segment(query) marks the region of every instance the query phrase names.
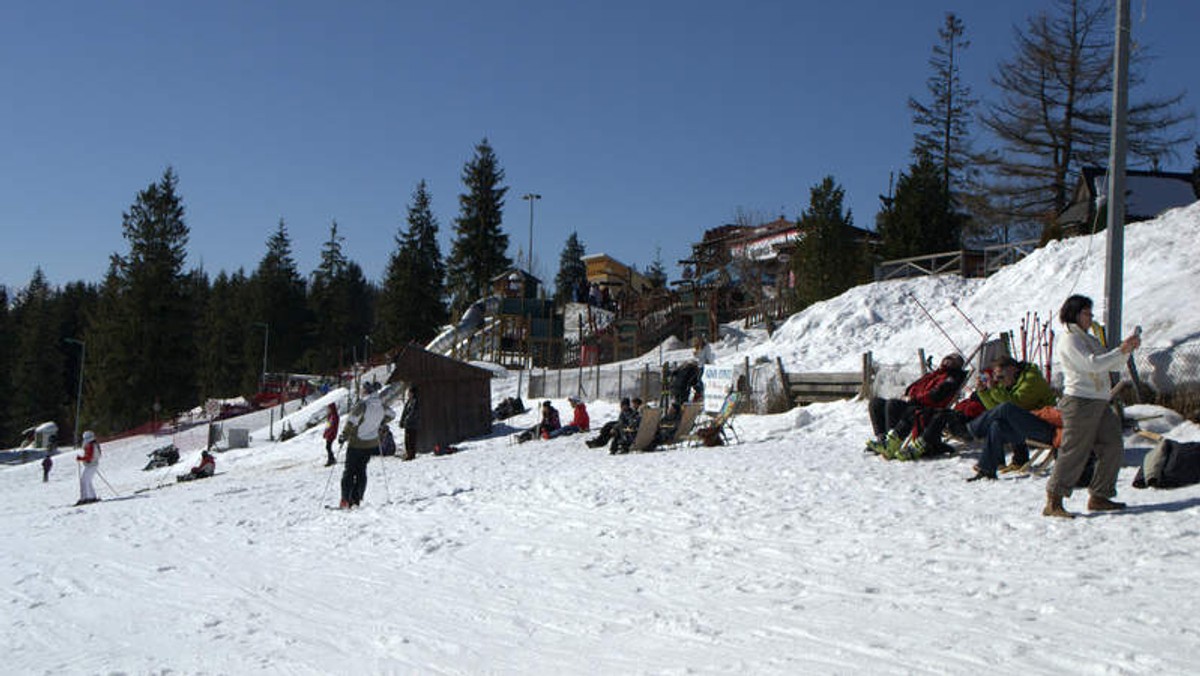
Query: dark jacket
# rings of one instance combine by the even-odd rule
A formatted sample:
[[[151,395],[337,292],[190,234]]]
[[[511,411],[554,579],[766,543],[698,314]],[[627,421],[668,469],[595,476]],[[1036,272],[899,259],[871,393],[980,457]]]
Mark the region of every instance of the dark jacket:
[[[410,395],[406,400],[400,418],[400,426],[408,430],[416,430],[419,426],[419,405],[417,395]]]

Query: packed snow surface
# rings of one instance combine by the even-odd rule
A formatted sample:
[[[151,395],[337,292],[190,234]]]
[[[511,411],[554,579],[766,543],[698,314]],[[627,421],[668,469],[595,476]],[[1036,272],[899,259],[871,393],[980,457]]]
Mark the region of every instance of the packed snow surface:
[[[266,428],[253,430],[251,447],[218,454],[218,476],[200,482],[173,481],[198,459],[194,446],[171,469],[142,471],[147,453],[165,440],[141,437],[105,445],[98,487],[104,502],[80,508],[73,452],[60,453],[47,484],[37,463],[0,467],[0,580],[5,673],[671,673],[1194,673],[1200,654],[1199,487],[1143,492],[1129,486],[1150,441],[1130,434],[1118,488],[1131,508],[1118,514],[1086,514],[1081,491],[1066,503],[1082,517],[1069,521],[1041,517],[1044,478],[1028,477],[966,484],[979,449],[968,447],[957,457],[911,463],[887,462],[861,452],[870,430],[863,401],[843,401],[734,420],[741,444],[619,456],[584,447],[582,436],[512,445],[512,432],[535,423],[533,411],[496,425],[491,437],[464,442],[453,456],[372,459],[363,508],[336,512],[340,467],[326,469],[319,425],[285,442],[271,442]],[[1103,239],[1103,235],[1053,244],[987,280],[936,278],[865,285],[796,315],[772,334],[730,329],[715,346],[718,364],[777,357],[795,370],[855,370],[868,350],[881,362],[915,366],[918,348],[935,355],[954,349],[915,303],[918,298],[957,345],[969,352],[980,338],[951,302],[987,334],[1013,330],[1029,312],[1050,318],[1070,292],[1091,295],[1103,312]],[[1200,204],[1126,230],[1125,324],[1145,327],[1143,356],[1159,351],[1178,362],[1199,337]],[[1200,428],[1165,408],[1142,405],[1127,410],[1142,426],[1182,441],[1200,440]],[[591,401],[594,426],[616,417],[614,401]],[[493,401],[516,393],[516,375],[494,380]],[[320,399],[293,417],[302,422],[326,404]]]

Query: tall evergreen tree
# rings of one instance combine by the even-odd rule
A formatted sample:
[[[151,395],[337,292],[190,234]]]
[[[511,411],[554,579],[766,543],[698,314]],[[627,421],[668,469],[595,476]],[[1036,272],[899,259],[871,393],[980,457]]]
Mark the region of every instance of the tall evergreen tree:
[[[572,232],[569,236],[560,255],[559,269],[555,279],[555,289],[554,300],[556,304],[560,305],[573,301],[580,287],[585,287],[586,293],[587,277],[586,265],[582,259],[585,254],[585,247],[579,240],[577,232]]]
[[[348,361],[343,359],[343,348],[346,344],[349,325],[349,308],[347,300],[342,294],[348,263],[342,249],[343,237],[338,234],[338,226],[335,219],[331,224],[329,238],[322,247],[318,268],[313,272],[308,293],[308,301],[313,320],[311,334],[311,353],[307,360],[309,370],[324,372],[343,365]]]
[[[102,311],[94,318],[89,332],[98,332],[107,348],[120,353],[99,356],[94,380],[109,396],[93,400],[99,418],[119,428],[147,420],[159,410],[163,416],[189,408],[196,404],[194,330],[190,280],[183,270],[189,234],[184,218],[184,207],[176,190],[179,179],[170,167],[158,181],[139,193],[129,212],[123,214],[123,234],[131,249],[125,257],[115,256],[111,269],[101,300]]]
[[[908,172],[900,175],[894,195],[877,218],[877,227],[882,240],[880,254],[886,259],[896,259],[954,250],[960,248],[960,236],[965,217],[949,207],[944,198],[945,190],[941,168],[926,154],[921,153]]]
[[[455,236],[448,262],[448,290],[451,296],[451,310],[456,315],[461,314],[472,302],[488,294],[490,281],[508,269],[512,263],[506,254],[509,236],[501,230],[505,194],[509,188],[500,186],[505,176],[486,137],[476,146],[474,157],[465,165],[462,180],[468,192],[459,195],[460,212],[455,221]]]
[[[971,45],[965,37],[965,25],[953,12],[947,12],[943,26],[938,31],[939,42],[934,45],[929,65],[933,72],[926,82],[929,95],[928,103],[910,97],[908,104],[913,113],[913,121],[918,130],[915,139],[917,152],[928,154],[942,169],[942,180],[948,191],[947,199],[961,203],[960,196],[969,192],[971,183],[968,170],[971,165],[970,135],[969,124],[973,109],[977,102],[971,95],[970,89],[963,81],[960,68],[961,52]]]
[[[243,317],[247,322],[249,330],[243,332],[242,360],[249,367],[243,375],[242,389],[250,387],[256,382],[261,362],[263,331],[268,331],[269,358],[274,370],[287,372],[295,369],[307,347],[310,338],[307,332],[311,321],[306,294],[305,282],[293,257],[291,240],[284,219],[280,218],[276,229],[267,240],[266,251],[249,281],[250,309]]]
[[[63,373],[62,391],[69,394],[68,406],[70,432],[74,432],[76,411],[80,408],[76,405],[79,394],[79,378],[81,365],[80,356],[87,356],[77,343],[67,342],[67,339],[80,340],[87,334],[87,318],[93,314],[98,302],[98,288],[94,285],[80,281],[68,283],[57,293],[59,309],[59,327],[56,334],[64,340],[60,347],[65,351],[65,366]],[[66,439],[70,437],[60,433],[60,439]]]
[[[656,246],[654,258],[644,274],[650,283],[652,289],[665,289],[668,279],[666,269],[662,259],[661,246]]]
[[[324,373],[343,368],[356,358],[361,359],[368,348],[367,344],[372,328],[374,293],[367,282],[360,266],[347,259],[342,249],[343,237],[338,234],[338,226],[335,220],[331,226],[330,237],[322,248],[320,264],[312,276],[308,297],[313,319],[313,344],[305,363],[311,372]]]
[[[844,208],[845,190],[830,175],[810,190],[809,206],[798,219],[797,227],[801,235],[791,264],[796,278],[795,294],[799,307],[806,307],[811,304],[838,295],[861,281],[854,239],[852,213]]]
[[[250,283],[241,269],[231,275],[221,271],[212,284],[204,310],[203,340],[199,347],[198,381],[201,398],[227,398],[239,394],[252,394],[256,362],[249,360],[246,345],[251,335],[257,335],[245,321],[244,308],[249,307]]]
[[[1024,31],[1016,31],[1016,57],[1000,65],[993,81],[1003,100],[988,104],[980,122],[997,137],[1002,147],[988,157],[993,174],[992,199],[1020,219],[1046,223],[1068,206],[1075,178],[1083,166],[1106,166],[1109,149],[1112,81],[1113,24],[1109,0],[1055,0],[1053,14],[1043,12],[1030,19]],[[1128,120],[1128,148],[1131,156],[1145,161],[1172,155],[1179,144],[1192,138],[1182,124],[1194,118],[1192,114],[1178,112],[1183,95],[1136,100],[1132,93],[1142,82],[1140,50],[1131,55],[1129,77],[1131,93]]]
[[[1195,163],[1192,170],[1192,179],[1194,192],[1199,199],[1200,197],[1200,144],[1196,144],[1194,148],[1194,157]]]
[[[122,272],[124,260],[114,253],[100,288],[99,298],[93,314],[88,317],[87,325],[83,425],[94,428],[99,432],[111,432],[125,430],[149,418],[144,409],[145,398],[134,391],[135,381],[126,375],[138,368],[140,359],[136,345],[130,338],[129,328],[132,323],[131,308],[125,301],[125,283]]]
[[[407,214],[408,229],[400,231],[395,239],[396,248],[389,258],[379,299],[376,339],[381,349],[389,349],[413,341],[424,343],[431,339],[439,327],[446,323],[449,316],[445,301],[445,265],[437,242],[438,224],[431,210],[431,199],[426,182],[422,179],[417,187]]]
[[[11,311],[8,290],[4,285],[0,285],[0,412],[11,410],[12,393],[11,374],[14,362],[15,342],[14,336],[15,330],[11,315]],[[0,443],[7,445],[20,430],[14,428],[9,416],[0,414]]]
[[[64,347],[58,334],[59,324],[54,291],[48,284],[41,269],[37,268],[29,284],[19,296],[13,312],[16,331],[15,361],[10,384],[18,396],[13,397],[7,410],[10,428],[17,429],[47,421],[56,421],[63,430],[69,418],[66,414],[66,395],[62,388],[64,364]]]

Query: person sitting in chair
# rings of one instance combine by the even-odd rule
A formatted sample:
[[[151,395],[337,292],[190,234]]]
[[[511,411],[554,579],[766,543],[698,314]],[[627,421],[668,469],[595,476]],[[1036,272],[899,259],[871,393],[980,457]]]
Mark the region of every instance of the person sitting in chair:
[[[903,397],[898,399],[871,398],[868,406],[875,437],[867,442],[867,449],[889,459],[915,459],[931,453],[946,452],[949,448],[940,438],[950,419],[948,407],[953,404],[965,380],[964,359],[960,354],[952,353],[942,359],[938,369],[926,374],[908,386]],[[903,442],[917,425],[921,426],[920,436],[902,453]]]
[[[997,471],[1004,461],[1004,448],[1007,443],[1013,445],[1013,464],[1019,466],[1028,462],[1030,456],[1025,440],[1030,439],[1050,444],[1055,434],[1054,426],[1030,412],[1054,405],[1056,400],[1054,393],[1036,365],[1020,362],[1007,355],[996,359],[990,368],[981,373],[976,391],[987,410],[967,426],[973,437],[986,440],[983,454],[974,474],[968,481],[997,478]]]
[[[635,397],[631,402],[623,399],[620,413],[614,429],[610,446],[610,454],[619,454],[628,453],[631,448],[641,422],[642,415],[640,410],[642,401]]]
[[[674,441],[679,431],[678,429],[682,416],[682,409],[679,402],[673,402],[669,406],[666,412],[662,417],[659,422],[651,448],[670,443]]]

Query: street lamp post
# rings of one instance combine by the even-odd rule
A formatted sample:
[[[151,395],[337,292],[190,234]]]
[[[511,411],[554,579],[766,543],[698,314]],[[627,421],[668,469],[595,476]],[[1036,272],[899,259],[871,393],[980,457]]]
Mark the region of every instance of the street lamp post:
[[[74,430],[73,440],[75,445],[79,446],[80,430],[80,424],[82,393],[86,347],[84,341],[72,338],[64,338],[65,342],[79,345],[80,349],[79,370]]]
[[[527,253],[527,272],[532,275],[533,234],[534,210],[534,202],[542,198],[541,194],[531,193],[522,194],[522,199],[528,201],[530,206],[529,241],[529,247]]]
[[[260,386],[265,386],[266,382],[267,372],[268,346],[269,342],[269,324],[262,322],[255,322],[254,326],[264,328],[264,339],[262,365],[262,372]]]

